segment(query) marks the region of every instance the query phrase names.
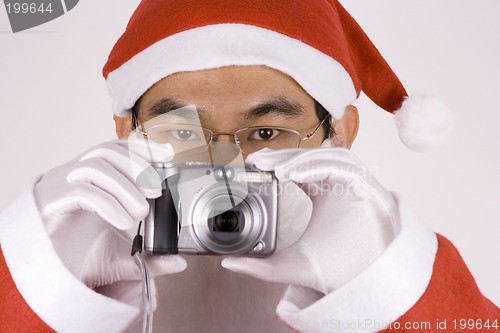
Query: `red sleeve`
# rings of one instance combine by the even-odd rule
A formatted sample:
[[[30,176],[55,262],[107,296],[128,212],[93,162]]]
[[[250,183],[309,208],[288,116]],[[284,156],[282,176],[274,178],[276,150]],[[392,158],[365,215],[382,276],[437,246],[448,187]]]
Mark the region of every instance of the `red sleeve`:
[[[5,262],[2,251],[0,249],[0,332],[19,333],[33,332],[40,333],[54,332],[51,328],[46,325],[31,309],[18,291]]]
[[[453,332],[500,332],[500,309],[489,300],[481,294],[471,273],[458,252],[451,242],[441,235],[437,235],[438,241],[438,250],[433,268],[433,273],[426,291],[414,306],[387,329],[380,331],[385,333],[394,332],[409,332],[430,333]]]

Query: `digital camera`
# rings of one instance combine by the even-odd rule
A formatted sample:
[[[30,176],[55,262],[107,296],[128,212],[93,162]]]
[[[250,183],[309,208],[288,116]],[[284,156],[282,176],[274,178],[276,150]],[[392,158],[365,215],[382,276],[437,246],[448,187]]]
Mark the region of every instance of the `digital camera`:
[[[150,200],[150,212],[145,221],[144,250],[151,255],[178,254],[241,255],[256,257],[270,256],[276,248],[278,199],[278,181],[272,172],[267,172],[229,164],[218,166],[203,162],[184,162],[180,164],[159,164],[154,166],[164,180],[161,198]]]

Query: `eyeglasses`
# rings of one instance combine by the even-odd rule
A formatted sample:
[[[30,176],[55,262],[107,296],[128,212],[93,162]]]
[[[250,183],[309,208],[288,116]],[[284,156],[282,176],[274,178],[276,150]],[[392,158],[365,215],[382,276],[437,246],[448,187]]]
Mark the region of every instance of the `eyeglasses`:
[[[249,154],[265,148],[275,149],[298,148],[301,142],[306,141],[313,138],[328,117],[328,115],[319,122],[311,133],[303,137],[298,131],[287,128],[271,126],[263,126],[251,127],[240,129],[233,134],[227,133],[216,133],[207,128],[196,125],[184,123],[169,123],[155,124],[144,130],[136,123],[136,127],[139,132],[150,140],[161,144],[170,143],[176,153],[209,146],[217,140],[219,136],[232,136],[234,142],[244,154]]]

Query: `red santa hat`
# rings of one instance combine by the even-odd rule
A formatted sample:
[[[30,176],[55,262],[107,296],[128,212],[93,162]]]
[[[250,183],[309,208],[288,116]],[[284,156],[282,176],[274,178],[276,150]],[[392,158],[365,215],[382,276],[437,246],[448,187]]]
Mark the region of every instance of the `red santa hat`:
[[[264,65],[278,70],[292,77],[315,99],[320,103],[338,120],[342,117],[345,107],[355,101],[362,91],[381,108],[394,114],[400,137],[407,146],[415,150],[423,150],[442,140],[452,127],[453,117],[444,104],[436,98],[425,96],[415,96],[409,97],[401,82],[357,23],[337,0],[147,0],[143,0],[132,16],[125,31],[113,48],[103,70],[113,102],[114,113],[124,117],[147,89],[166,76],[180,71],[192,71],[234,65]]]

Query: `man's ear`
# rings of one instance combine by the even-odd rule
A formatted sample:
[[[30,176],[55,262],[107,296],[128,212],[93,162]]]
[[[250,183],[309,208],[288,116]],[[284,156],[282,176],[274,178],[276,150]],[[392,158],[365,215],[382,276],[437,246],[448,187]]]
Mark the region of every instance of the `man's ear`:
[[[359,116],[357,108],[352,105],[350,105],[345,108],[344,116],[340,119],[336,120],[332,120],[332,123],[335,134],[333,134],[331,138],[331,142],[333,147],[344,147],[350,149],[356,137],[359,127]]]
[[[114,114],[113,119],[115,123],[115,127],[117,136],[119,139],[126,138],[129,136],[132,130],[132,117],[131,115],[124,117],[119,117],[115,115]]]

